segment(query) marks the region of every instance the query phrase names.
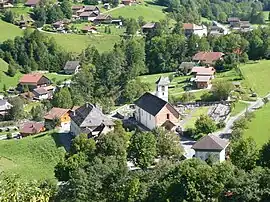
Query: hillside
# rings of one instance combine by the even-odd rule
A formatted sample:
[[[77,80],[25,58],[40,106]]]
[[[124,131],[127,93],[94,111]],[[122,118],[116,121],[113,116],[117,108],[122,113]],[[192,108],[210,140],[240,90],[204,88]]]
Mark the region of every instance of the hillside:
[[[64,147],[58,147],[52,135],[48,134],[43,136],[41,135],[37,136],[29,137],[19,140],[4,140],[0,141],[0,171],[4,171],[8,173],[19,174],[22,178],[29,179],[37,179],[54,178],[54,167],[59,161],[60,157],[64,154]],[[58,134],[54,135],[57,136]]]
[[[8,39],[12,39],[16,37],[17,36],[18,36],[22,35],[23,31],[21,29],[14,25],[3,21],[3,20],[0,19],[0,28],[1,32],[0,37],[0,42],[2,42]]]

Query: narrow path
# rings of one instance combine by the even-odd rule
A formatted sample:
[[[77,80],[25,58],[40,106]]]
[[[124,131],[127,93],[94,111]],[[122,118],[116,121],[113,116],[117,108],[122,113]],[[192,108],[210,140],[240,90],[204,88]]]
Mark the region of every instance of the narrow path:
[[[120,5],[116,7],[108,10],[102,13],[102,14],[112,12],[110,11],[116,10],[125,6],[122,4],[118,4]]]
[[[193,118],[193,114],[197,111],[198,108],[193,108],[191,112],[184,118],[186,119],[181,120],[180,123],[179,123],[182,128],[183,128],[184,125],[192,118]]]

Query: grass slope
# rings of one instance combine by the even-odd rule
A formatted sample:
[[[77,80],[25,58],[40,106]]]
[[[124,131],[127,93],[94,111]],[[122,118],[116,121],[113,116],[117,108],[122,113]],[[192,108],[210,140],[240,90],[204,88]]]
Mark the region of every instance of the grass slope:
[[[234,107],[231,113],[231,116],[235,116],[236,115],[245,109],[248,105],[249,104],[245,103],[239,101],[237,102],[236,102]]]
[[[252,63],[243,65],[240,68],[244,76],[246,85],[250,87],[260,96],[264,96],[268,93],[270,93],[270,84],[269,80],[270,70],[270,60],[263,60]]]
[[[0,19],[0,42],[2,42],[8,39],[12,39],[16,37],[17,36],[21,36],[23,33],[23,31],[18,27],[12,24],[5,22],[4,21]]]
[[[150,4],[137,4],[135,5],[129,6],[125,6],[121,8],[110,11],[108,13],[117,18],[117,17],[122,16],[125,18],[131,18],[138,19],[139,16],[143,16],[145,21],[149,22],[154,21],[158,21],[165,18],[166,15],[163,13],[162,9],[166,8],[161,6]]]
[[[268,141],[270,137],[270,126],[269,122],[270,112],[270,104],[268,103],[262,108],[255,112],[255,118],[249,123],[249,127],[244,133],[245,136],[248,137],[253,137],[258,145],[260,147]]]
[[[19,174],[22,178],[29,179],[41,179],[54,178],[54,168],[64,154],[64,149],[61,147],[58,148],[52,136],[48,134],[44,136],[35,136],[29,137],[19,140],[8,140],[0,141],[0,171],[4,171],[8,173]]]

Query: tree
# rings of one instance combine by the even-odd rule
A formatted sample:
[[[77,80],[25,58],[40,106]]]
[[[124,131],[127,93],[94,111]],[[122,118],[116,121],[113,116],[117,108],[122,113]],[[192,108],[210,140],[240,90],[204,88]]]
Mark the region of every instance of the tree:
[[[129,35],[135,35],[137,32],[139,28],[139,26],[136,20],[132,18],[131,18],[127,20],[126,29],[126,34]]]
[[[12,77],[14,77],[16,73],[17,70],[15,65],[12,63],[8,65],[8,69],[7,74]]]
[[[11,98],[9,101],[12,106],[12,108],[10,110],[9,114],[11,119],[16,120],[16,121],[22,119],[24,117],[24,113],[23,104],[24,104],[23,100],[19,97],[13,97],[15,98]]]
[[[156,139],[153,133],[149,132],[138,132],[140,133],[136,133],[132,136],[129,148],[129,157],[133,163],[143,169],[147,169],[154,161],[156,154]]]
[[[61,9],[64,15],[67,19],[71,19],[72,15],[72,11],[70,2],[67,0],[63,0],[63,2],[61,4]]]
[[[72,107],[73,106],[73,102],[72,101],[70,92],[68,88],[64,87],[65,88],[61,88],[60,91],[55,93],[53,98],[52,102],[54,106],[62,108],[66,108],[68,109]]]
[[[174,133],[166,130],[162,128],[157,128],[154,132],[157,138],[157,146],[156,144],[157,150],[157,154],[163,158],[169,158],[179,159],[181,158],[183,153],[183,149],[181,145],[180,144],[180,138]]]
[[[216,100],[227,100],[228,97],[230,93],[233,89],[233,84],[228,81],[223,80],[216,82],[213,84],[212,93],[212,94]]]
[[[42,121],[44,116],[45,112],[42,105],[38,105],[32,108],[30,114],[31,112],[32,118],[35,122],[36,121]]]
[[[4,13],[4,18],[3,18],[6,22],[13,23],[14,23],[15,19],[15,14],[10,10],[5,10]]]
[[[261,150],[260,151],[260,164],[263,166],[270,168],[270,158],[269,154],[270,150],[270,140],[267,141],[269,142],[267,142],[263,145]]]
[[[205,115],[201,115],[196,121],[195,123],[196,133],[199,134],[201,133],[207,135],[210,133],[214,132],[217,128],[215,123],[209,116]]]
[[[191,92],[184,92],[186,93],[182,93],[184,94],[182,95],[180,100],[182,101],[180,102],[189,102],[195,99],[195,95]]]
[[[247,138],[241,138],[231,143],[230,148],[230,158],[233,164],[237,166],[237,167],[245,170],[249,170],[253,169],[256,165],[257,161],[259,158],[259,151],[257,147],[256,143],[253,138],[249,137]]]
[[[98,5],[98,0],[83,0],[83,3],[87,5]]]

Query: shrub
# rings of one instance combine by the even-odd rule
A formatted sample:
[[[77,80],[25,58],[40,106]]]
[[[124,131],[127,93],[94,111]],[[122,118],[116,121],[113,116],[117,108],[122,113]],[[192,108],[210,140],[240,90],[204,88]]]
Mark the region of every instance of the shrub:
[[[8,138],[6,139],[12,139],[12,133],[7,133],[6,137]]]
[[[217,124],[217,128],[220,129],[225,127],[226,125],[227,124],[223,121],[221,121]]]

